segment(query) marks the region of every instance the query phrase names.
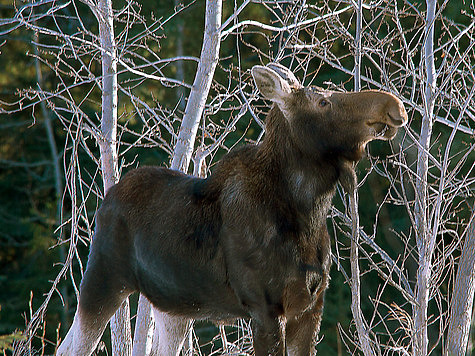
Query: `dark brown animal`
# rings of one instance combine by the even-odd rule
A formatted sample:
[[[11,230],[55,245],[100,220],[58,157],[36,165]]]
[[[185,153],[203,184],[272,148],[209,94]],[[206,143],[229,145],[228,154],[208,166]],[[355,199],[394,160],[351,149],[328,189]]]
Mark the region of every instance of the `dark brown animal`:
[[[391,139],[407,121],[407,115],[401,101],[391,94],[378,91],[351,93],[332,92],[315,87],[302,87],[290,70],[276,64],[254,66],[252,74],[261,94],[275,103],[266,120],[266,134],[262,144],[242,147],[226,155],[208,179],[198,179],[166,168],[146,167],[131,171],[115,186],[110,189],[98,213],[95,238],[92,243],[88,264],[82,283],[79,305],[73,326],[57,354],[64,355],[88,355],[92,353],[108,321],[118,307],[131,292],[140,291],[159,310],[180,317],[218,321],[239,318],[251,318],[255,355],[312,355],[322,315],[324,291],[328,287],[330,263],[330,240],[326,227],[326,217],[338,181],[350,190],[355,182],[354,163],[362,157],[366,143],[375,139]],[[161,351],[163,355],[179,352],[183,339],[177,338],[175,351]]]

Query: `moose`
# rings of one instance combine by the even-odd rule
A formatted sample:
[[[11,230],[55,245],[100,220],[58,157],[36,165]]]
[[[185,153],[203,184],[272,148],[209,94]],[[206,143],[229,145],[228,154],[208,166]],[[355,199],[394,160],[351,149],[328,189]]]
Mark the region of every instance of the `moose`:
[[[262,97],[274,103],[266,118],[266,132],[261,144],[243,146],[230,152],[221,159],[210,176],[202,179],[161,167],[143,167],[131,171],[109,190],[97,214],[95,235],[92,242],[86,270],[82,279],[78,306],[72,326],[58,350],[57,355],[90,355],[94,351],[109,320],[127,296],[136,291],[142,293],[155,308],[175,319],[178,325],[167,330],[159,325],[152,347],[152,355],[178,355],[184,342],[187,319],[207,319],[218,323],[241,318],[250,319],[255,356],[280,355],[315,355],[316,339],[321,323],[325,290],[328,286],[331,261],[329,236],[326,226],[326,218],[338,182],[347,192],[355,188],[356,178],[354,164],[364,156],[366,143],[376,139],[391,140],[408,119],[403,103],[394,95],[383,91],[339,92],[301,84],[290,70],[279,64],[272,63],[265,66],[255,65],[250,72]]]

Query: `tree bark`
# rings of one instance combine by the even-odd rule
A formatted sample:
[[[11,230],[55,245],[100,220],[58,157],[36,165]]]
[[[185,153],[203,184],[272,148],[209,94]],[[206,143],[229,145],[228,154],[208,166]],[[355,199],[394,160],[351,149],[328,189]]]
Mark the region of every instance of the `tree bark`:
[[[431,276],[433,251],[435,246],[435,237],[431,232],[428,219],[428,186],[427,182],[428,168],[428,157],[433,121],[434,99],[436,80],[433,43],[434,39],[434,26],[436,6],[436,0],[426,0],[427,8],[426,17],[424,55],[425,59],[426,81],[423,95],[424,105],[424,111],[418,148],[417,175],[415,198],[415,217],[416,239],[419,255],[416,289],[416,303],[413,310],[414,323],[413,344],[413,356],[427,356],[428,348],[427,323],[427,313],[429,298],[429,283]]]
[[[361,41],[362,29],[362,0],[357,0],[356,9],[356,23],[355,42],[355,46],[354,69],[354,91],[361,91],[361,51],[362,45]]]
[[[154,326],[154,322],[151,311],[151,305],[149,301],[141,294],[140,294],[138,302],[137,311],[136,321],[134,333],[132,356],[139,356],[148,355],[150,351],[152,343]]]
[[[371,341],[369,337],[368,328],[361,310],[360,301],[361,292],[360,287],[360,274],[358,257],[359,233],[358,197],[357,192],[357,185],[356,183],[353,192],[350,192],[350,210],[352,221],[352,236],[350,252],[351,274],[351,294],[352,296],[351,309],[355,323],[356,329],[358,334],[359,344],[365,356],[370,356],[374,355],[374,351],[371,345]]]
[[[118,182],[119,177],[118,164],[117,141],[117,92],[118,88],[117,79],[117,66],[116,47],[113,28],[113,21],[112,0],[99,0],[97,9],[93,9],[99,24],[99,35],[102,52],[102,105],[101,128],[102,137],[100,144],[101,164],[104,188],[104,194],[106,194],[109,188]],[[131,336],[129,303],[128,298],[117,311],[110,321],[112,349],[112,355],[117,356],[126,356],[131,355],[132,347],[132,340]]]
[[[177,31],[176,42],[176,57],[182,57],[184,53],[183,49],[184,23],[182,18],[178,17],[176,25],[177,26],[176,33]],[[181,110],[185,110],[186,106],[185,98],[186,94],[185,88],[182,86],[177,87],[177,92],[178,106]],[[184,61],[180,60],[176,62],[176,79],[179,81],[184,82],[185,78]],[[174,0],[175,8],[176,10],[182,5],[182,0]]]
[[[55,189],[57,202],[56,215],[56,221],[61,222],[62,205],[63,183],[62,171],[60,165],[60,156],[58,153],[51,116],[46,106],[45,100],[41,100],[40,105],[51,154],[52,165],[54,170]],[[34,34],[35,44],[34,48],[35,52],[35,65],[38,84],[42,88],[44,88],[44,82],[39,57],[39,52],[38,48],[39,42],[39,36],[37,32]],[[70,304],[66,286],[62,285],[60,289],[64,305],[64,307],[61,312],[61,324],[66,327],[70,322],[67,311]],[[58,247],[60,260],[64,262],[66,258],[65,245],[61,243]]]
[[[200,61],[188,101],[185,110],[185,114],[180,129],[171,165],[171,168],[187,172],[193,151],[194,143],[199,125],[205,106],[207,97],[210,89],[216,66],[219,60],[220,38],[220,33],[219,29],[221,25],[222,1],[211,0],[207,0],[206,4],[205,25],[203,43],[201,52]]]
[[[359,222],[358,203],[357,182],[355,176],[353,184],[353,188],[349,193],[350,212],[352,223],[352,235],[350,251],[351,277],[351,296],[352,294],[351,309],[359,340],[359,346],[362,350],[365,356],[372,356],[374,353],[369,336],[368,327],[366,324],[361,308],[360,272],[358,256],[359,234]],[[361,41],[362,31],[362,0],[357,0],[355,11],[356,11],[355,55],[354,62],[354,91],[361,91],[361,51],[362,45]]]
[[[180,129],[171,164],[171,169],[179,170],[187,172],[192,155],[197,132],[205,106],[218,60],[219,60],[220,40],[220,31],[222,12],[222,1],[211,0],[207,0],[206,4],[205,23],[203,42],[200,59],[191,92],[186,105],[185,112]],[[137,317],[137,323],[144,320],[148,325],[137,330],[139,334],[134,334],[134,356],[143,355],[142,351],[149,347],[143,345],[149,341],[148,336],[152,327],[151,316],[151,304],[140,294],[139,301],[139,307]],[[159,323],[168,318],[167,313],[160,313],[162,320],[155,320],[155,323]]]
[[[475,291],[475,209],[472,214],[471,221],[467,227],[465,240],[459,262],[454,287],[453,297],[451,302],[450,315],[445,356],[465,356],[467,348],[472,318],[473,302]]]

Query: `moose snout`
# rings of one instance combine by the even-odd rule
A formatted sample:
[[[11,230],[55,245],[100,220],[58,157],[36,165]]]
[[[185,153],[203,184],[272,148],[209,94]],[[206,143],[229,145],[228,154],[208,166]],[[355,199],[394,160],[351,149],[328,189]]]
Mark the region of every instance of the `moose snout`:
[[[408,120],[407,114],[405,110],[404,111],[399,113],[395,115],[394,113],[388,112],[387,115],[389,119],[390,125],[396,127],[400,127],[405,126]]]
[[[379,91],[367,91],[365,92],[360,92],[362,101],[367,98],[369,108],[373,108],[374,112],[368,114],[366,124],[369,129],[368,133],[370,137],[370,140],[376,139],[387,140],[394,138],[397,133],[399,127],[405,126],[408,121],[408,116],[402,101],[394,95],[390,93]]]
[[[391,95],[392,103],[388,106],[387,110],[388,124],[394,127],[401,127],[407,124],[408,120],[408,116],[403,104],[401,100]]]

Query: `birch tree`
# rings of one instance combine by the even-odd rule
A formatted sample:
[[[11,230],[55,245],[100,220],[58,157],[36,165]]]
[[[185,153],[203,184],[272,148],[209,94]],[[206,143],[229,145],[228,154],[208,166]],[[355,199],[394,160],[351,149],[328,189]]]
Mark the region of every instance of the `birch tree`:
[[[360,299],[361,294],[360,279],[360,272],[358,255],[359,233],[358,198],[356,177],[349,191],[349,196],[350,214],[352,221],[352,225],[350,261],[351,265],[351,291],[352,299],[351,308],[357,331],[359,340],[365,356],[374,355],[373,349],[369,338],[368,327],[361,310]],[[354,91],[360,91],[361,85],[361,56],[362,44],[361,40],[362,22],[362,0],[358,0],[355,4],[356,20],[355,47],[354,80]]]
[[[119,181],[117,145],[117,92],[118,88],[117,77],[117,61],[116,46],[114,32],[114,20],[112,4],[112,0],[100,0],[97,5],[93,3],[88,3],[99,24],[99,36],[101,48],[102,62],[102,90],[101,141],[99,142],[101,165],[104,189],[104,195],[107,193],[108,189]],[[115,356],[127,356],[132,354],[132,343],[130,321],[130,314],[129,301],[128,297],[115,313],[110,322],[112,347],[112,354]]]
[[[458,266],[456,278],[454,285],[454,294],[450,310],[449,323],[447,337],[447,343],[445,351],[445,355],[464,356],[472,352],[468,348],[469,336],[472,314],[469,312],[473,310],[473,302],[475,294],[475,214],[472,214],[471,218],[465,233],[465,238]]]
[[[413,356],[425,356],[428,352],[427,319],[429,296],[429,285],[431,277],[432,261],[436,237],[429,228],[428,205],[428,187],[427,178],[429,166],[428,159],[433,123],[433,113],[435,101],[436,80],[437,80],[434,61],[434,26],[436,7],[436,0],[427,0],[426,24],[424,33],[425,85],[423,97],[424,103],[424,111],[418,148],[417,177],[415,195],[415,210],[416,238],[419,256],[416,296],[417,304],[414,308],[414,339]]]

